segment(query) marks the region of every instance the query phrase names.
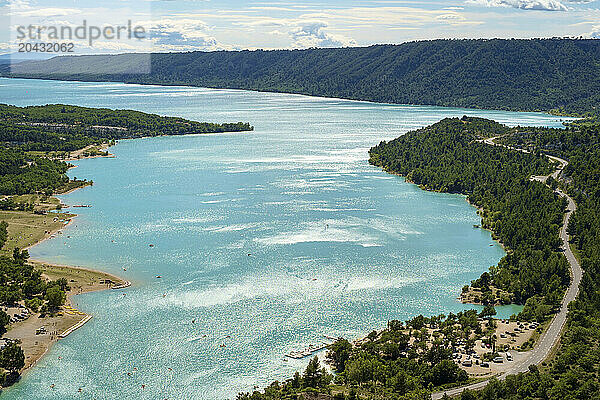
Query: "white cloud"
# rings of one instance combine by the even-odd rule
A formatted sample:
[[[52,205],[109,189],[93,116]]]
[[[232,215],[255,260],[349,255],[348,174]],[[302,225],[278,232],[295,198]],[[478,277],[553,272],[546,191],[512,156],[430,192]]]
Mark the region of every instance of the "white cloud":
[[[346,47],[356,45],[356,41],[353,39],[340,34],[331,33],[331,29],[329,23],[324,20],[312,18],[311,14],[307,14],[294,18],[280,18],[257,16],[246,16],[245,21],[237,21],[232,24],[253,30],[257,30],[267,28],[271,28],[268,34],[276,36],[287,36],[292,40],[291,47],[296,48],[325,47]]]
[[[0,2],[0,7],[4,8],[3,13],[11,17],[36,18],[48,18],[62,16],[70,16],[80,14],[81,10],[76,8],[56,7],[33,7],[28,0],[9,0]]]
[[[453,13],[449,13],[447,14],[443,14],[436,17],[436,21],[442,22],[451,25],[463,25],[467,22],[468,22],[464,16],[459,14]]]
[[[218,42],[216,38],[209,33],[211,29],[207,24],[200,20],[187,18],[177,19],[173,18],[150,22],[150,37],[157,50],[168,51],[179,51],[200,50],[209,51],[230,49],[230,46],[225,46]]]
[[[293,41],[293,47],[298,48],[321,47],[345,47],[357,45],[355,41],[342,35],[329,33],[324,29],[329,25],[322,21],[304,21],[290,31],[290,35]]]
[[[467,0],[467,3],[483,5],[490,7],[511,7],[519,9],[528,10],[557,11],[568,11],[568,7],[559,1],[557,0]]]

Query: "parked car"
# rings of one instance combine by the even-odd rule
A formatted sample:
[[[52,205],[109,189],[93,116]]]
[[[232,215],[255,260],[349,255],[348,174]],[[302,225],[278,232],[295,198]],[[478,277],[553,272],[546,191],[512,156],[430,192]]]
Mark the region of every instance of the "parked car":
[[[493,360],[494,363],[502,363],[504,362],[504,358],[500,356],[496,357]]]

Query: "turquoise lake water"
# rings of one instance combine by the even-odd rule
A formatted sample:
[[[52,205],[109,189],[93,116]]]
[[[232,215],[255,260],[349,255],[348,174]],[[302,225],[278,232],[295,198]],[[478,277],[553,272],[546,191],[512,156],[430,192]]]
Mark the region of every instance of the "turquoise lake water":
[[[127,108],[212,122],[248,121],[256,128],[255,132],[123,140],[110,150],[117,158],[81,160],[69,175],[93,180],[95,185],[61,197],[66,204],[89,204],[93,207],[75,209],[79,215],[61,236],[32,248],[30,254],[37,259],[104,270],[131,280],[135,285],[125,291],[103,291],[74,297],[75,306],[95,317],[86,325],[60,342],[16,385],[2,394],[2,399],[231,399],[237,392],[287,377],[307,364],[307,360],[284,360],[284,353],[324,340],[323,335],[357,338],[385,326],[387,320],[459,311],[466,308],[456,300],[462,286],[499,261],[504,253],[486,231],[472,228],[480,219],[462,196],[430,193],[367,164],[369,147],[445,117],[468,115],[488,117],[507,124],[561,126],[558,118],[543,114],[378,104],[282,94],[196,88],[0,79],[0,102],[18,105],[61,103],[98,107]],[[501,317],[518,311],[518,307],[499,307]]]

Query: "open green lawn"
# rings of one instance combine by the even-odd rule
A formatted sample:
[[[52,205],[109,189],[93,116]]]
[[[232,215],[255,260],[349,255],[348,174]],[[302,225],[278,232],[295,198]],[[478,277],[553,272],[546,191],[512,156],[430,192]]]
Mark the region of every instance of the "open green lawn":
[[[34,214],[30,212],[22,211],[0,211],[0,221],[6,221],[8,224],[8,239],[0,253],[5,254],[12,254],[13,248],[26,248],[49,236],[48,232],[51,232],[61,228],[65,225],[65,221],[73,217],[75,214],[63,213],[49,213],[45,215]]]

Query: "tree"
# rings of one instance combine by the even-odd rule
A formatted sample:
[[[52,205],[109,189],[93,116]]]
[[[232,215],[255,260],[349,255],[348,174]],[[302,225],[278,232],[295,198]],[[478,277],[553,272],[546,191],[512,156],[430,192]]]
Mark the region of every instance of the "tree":
[[[38,297],[33,297],[35,298],[25,300],[25,305],[34,312],[39,312],[39,311],[43,305],[43,301]]]
[[[496,315],[496,311],[494,306],[489,304],[487,305],[485,305],[483,310],[480,312],[479,316],[482,318],[487,318]]]
[[[318,356],[316,356],[310,360],[308,365],[304,372],[303,377],[304,386],[307,387],[316,388],[320,386],[320,380],[323,374],[319,361]]]
[[[22,262],[26,261],[29,257],[29,254],[27,250],[22,250],[22,251],[18,248],[14,248],[13,251],[13,259],[16,261]]]
[[[475,281],[475,284],[479,287],[483,289],[488,289],[491,282],[491,278],[489,273],[488,272],[484,272],[480,277],[480,278]]]
[[[461,394],[460,400],[477,400],[476,394],[474,392],[467,389],[465,389]]]
[[[60,278],[52,282],[52,284],[57,285],[61,290],[66,292],[66,291],[70,290],[70,287],[68,286],[68,282],[66,278]]]
[[[349,393],[348,400],[357,400],[358,398],[356,390],[357,389],[351,388]]]
[[[365,357],[361,357],[348,362],[347,367],[346,373],[348,378],[351,382],[355,382],[361,384],[371,381],[374,377],[374,375],[376,368],[375,362],[371,359]]]
[[[394,320],[392,320],[388,322],[388,329],[392,331],[399,331],[403,329],[404,329],[404,325],[402,321]]]
[[[291,386],[294,388],[300,388],[301,386],[301,379],[300,375],[298,371],[296,371],[291,381]]]
[[[422,315],[418,315],[411,320],[407,322],[407,326],[408,325],[417,330],[419,330],[424,327],[425,327],[426,323],[426,318]]]
[[[436,386],[442,385],[448,383],[467,380],[466,372],[458,367],[453,361],[446,359],[436,364],[432,369],[432,383]]]
[[[335,368],[337,373],[343,372],[345,368],[346,363],[350,356],[350,353],[352,349],[352,344],[348,340],[340,338],[333,343],[329,346],[329,350],[327,354],[327,359]]]
[[[24,363],[25,359],[24,354],[20,346],[13,342],[12,342],[0,351],[0,367],[4,368],[12,373],[16,373],[17,372],[24,367]]]
[[[408,386],[409,376],[405,370],[400,370],[397,374],[390,379],[388,383],[393,389],[397,394],[404,395],[409,389],[409,384]]]
[[[10,322],[10,317],[7,313],[2,310],[0,310],[0,335],[5,333],[6,331],[6,327]]]
[[[64,291],[63,291],[57,286],[50,286],[46,291],[45,300],[46,298],[48,308],[53,311],[57,310],[61,306],[63,305],[66,299],[66,295]]]
[[[490,342],[492,347],[492,353],[496,353],[496,352],[497,334],[492,334],[490,338]]]

